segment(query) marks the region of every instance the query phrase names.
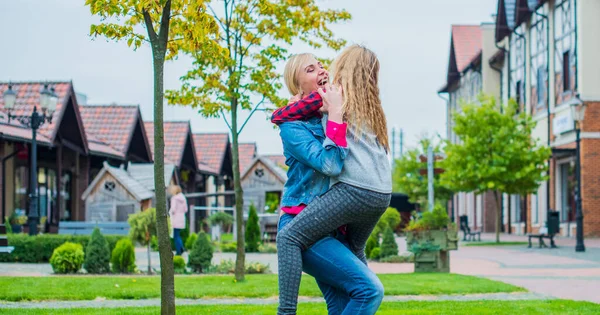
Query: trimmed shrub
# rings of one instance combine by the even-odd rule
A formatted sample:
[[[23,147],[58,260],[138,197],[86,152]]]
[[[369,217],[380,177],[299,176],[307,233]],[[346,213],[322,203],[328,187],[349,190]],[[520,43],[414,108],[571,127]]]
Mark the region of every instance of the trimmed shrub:
[[[14,251],[9,254],[0,255],[0,262],[44,263],[48,263],[55,249],[67,242],[80,244],[86,250],[91,237],[87,235],[69,235],[47,234],[42,234],[35,236],[30,236],[26,234],[7,234],[9,244],[14,247]],[[104,235],[111,251],[113,250],[118,240],[125,238],[128,236],[114,235]]]
[[[110,270],[110,262],[111,254],[110,249],[108,243],[98,228],[95,228],[91,236],[91,239],[86,248],[86,251],[84,263],[84,268],[88,273],[93,274],[97,274],[108,273]]]
[[[407,254],[405,253],[401,255],[396,255],[383,258],[382,257],[379,261],[383,263],[410,263],[414,262],[414,256],[411,252]]]
[[[218,264],[210,266],[207,273],[224,274],[231,274],[235,273],[235,262],[230,259],[225,260],[221,260]],[[245,272],[248,274],[259,274],[270,273],[270,266],[262,264],[258,262],[249,262],[251,263],[246,263],[245,268]]]
[[[270,267],[267,263],[267,265],[257,262],[251,262],[251,263],[245,265],[245,270],[247,274],[259,274],[270,273]]]
[[[237,243],[235,242],[231,242],[233,243],[222,243],[220,244],[220,248],[221,252],[229,252],[233,253],[237,252]]]
[[[365,249],[365,253],[367,257],[370,257],[371,253],[373,249],[379,247],[379,240],[377,235],[371,234],[367,240],[366,246]]]
[[[188,237],[184,245],[187,250],[190,251],[192,250],[195,243],[197,239],[198,235],[195,233],[191,233]]]
[[[263,244],[259,245],[259,252],[262,253],[277,253],[277,249],[276,245],[270,244]]]
[[[386,257],[398,255],[398,246],[395,240],[394,234],[391,229],[388,225],[384,231],[381,246],[380,258],[384,258]]]
[[[202,273],[207,271],[210,267],[213,255],[214,250],[205,232],[200,232],[197,237],[197,239],[189,255],[188,261],[188,265],[192,270],[194,272]]]
[[[369,258],[373,260],[378,260],[380,257],[380,252],[381,250],[378,246],[371,251]]]
[[[130,273],[134,272],[136,268],[135,261],[135,249],[130,239],[124,238],[117,242],[116,246],[112,252],[111,262],[112,266],[112,271],[116,273]]]
[[[252,203],[249,208],[249,214],[248,219],[246,224],[245,239],[245,246],[246,252],[258,252],[258,247],[260,243],[260,232],[259,219],[257,214],[256,207]]]
[[[176,273],[180,273],[178,274],[184,273],[186,272],[186,268],[185,266],[186,264],[184,258],[181,256],[177,256],[177,255],[173,257],[174,271]]]
[[[55,249],[50,259],[50,263],[52,266],[54,272],[58,274],[77,273],[81,268],[84,261],[84,256],[83,247],[79,244],[67,242]]]

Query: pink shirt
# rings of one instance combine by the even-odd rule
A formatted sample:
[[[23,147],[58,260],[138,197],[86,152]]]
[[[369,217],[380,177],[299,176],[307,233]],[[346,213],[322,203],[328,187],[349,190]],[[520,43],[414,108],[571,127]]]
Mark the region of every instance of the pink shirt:
[[[180,193],[170,198],[170,207],[169,211],[172,227],[176,229],[183,229],[186,227],[185,214],[188,210],[187,200],[183,194]]]

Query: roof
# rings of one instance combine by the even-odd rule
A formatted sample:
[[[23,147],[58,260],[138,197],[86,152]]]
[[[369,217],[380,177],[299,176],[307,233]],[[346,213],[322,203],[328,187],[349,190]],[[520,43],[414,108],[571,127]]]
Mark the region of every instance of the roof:
[[[105,106],[101,105],[86,105],[80,107],[82,117],[87,137],[93,136],[96,139],[108,145],[113,149],[120,153],[124,157],[127,155],[128,149],[136,124],[140,119],[139,105],[109,105]]]
[[[240,171],[243,175],[247,169],[256,157],[257,153],[257,147],[256,143],[239,143],[238,151],[239,155]]]
[[[508,36],[515,27],[516,22],[516,10],[517,0],[499,0],[497,8],[496,33],[496,42],[503,40],[507,36]]]
[[[191,133],[191,129],[189,121],[174,121],[170,122],[164,122],[164,151],[165,163],[169,162],[179,167],[181,163],[185,147],[186,141]],[[144,122],[146,132],[153,158],[154,156],[154,122]]]
[[[263,155],[261,156],[265,157],[270,160],[276,165],[284,169],[284,170],[287,169],[287,165],[285,164],[286,158],[284,155]]]
[[[88,135],[88,145],[90,152],[95,153],[93,154],[104,156],[121,159],[124,159],[124,155],[120,152],[116,150],[109,145],[99,140],[92,135]]]
[[[229,143],[229,133],[197,133],[192,135],[195,147],[195,150],[198,162],[198,167],[200,171],[217,175],[220,174],[223,164]]]
[[[108,173],[114,177],[138,202],[149,199],[153,198],[155,194],[151,190],[144,186],[134,178],[130,176],[128,172],[122,168],[115,167],[111,166],[105,161],[103,168],[84,192],[82,195],[82,200],[86,199],[106,173]]]
[[[457,70],[462,73],[481,52],[482,48],[482,33],[480,25],[452,25],[452,41],[456,60]]]
[[[128,172],[132,178],[136,180],[142,185],[151,191],[155,191],[154,174],[154,163],[130,163],[128,166]],[[165,187],[169,186],[174,173],[175,173],[176,166],[172,164],[164,164],[164,173]]]
[[[58,98],[58,102],[55,110],[52,116],[52,121],[41,126],[38,132],[38,138],[42,144],[47,144],[51,145],[54,141],[66,107],[71,98],[76,102],[74,95],[74,91],[72,82],[66,81],[31,81],[29,82],[11,82],[12,88],[17,95],[15,104],[11,114],[16,115],[29,115],[33,112],[33,108],[39,105],[40,97],[40,93],[43,89],[45,84],[57,94]],[[31,130],[28,128],[12,128],[7,126],[8,122],[7,117],[1,116],[0,123],[6,124],[0,128],[0,133],[6,138],[12,138],[19,141],[31,141]],[[9,83],[5,82],[0,82],[0,95],[2,95],[8,88]],[[81,126],[83,125],[81,119],[77,106],[75,104],[75,118]],[[10,120],[10,126],[25,127],[21,123],[16,120]],[[87,140],[84,134],[82,134],[83,150],[87,152]],[[0,108],[4,108],[4,99],[0,97]],[[37,108],[39,112],[42,109]]]
[[[248,167],[242,174],[241,179],[245,178],[250,171],[254,165],[260,162],[271,170],[284,184],[287,180],[287,171],[278,165],[272,160],[266,156],[257,156]]]

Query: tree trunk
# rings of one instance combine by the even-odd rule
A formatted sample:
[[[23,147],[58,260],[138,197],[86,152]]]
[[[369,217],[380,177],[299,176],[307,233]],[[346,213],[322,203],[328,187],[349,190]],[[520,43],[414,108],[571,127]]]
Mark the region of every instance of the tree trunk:
[[[148,275],[150,275],[152,274],[151,261],[151,243],[150,240],[147,244],[147,250],[148,268]]]
[[[245,244],[243,214],[243,191],[241,185],[239,162],[239,148],[237,124],[237,99],[234,99],[231,103],[231,119],[232,141],[233,176],[234,178],[235,204],[235,215],[237,239],[237,250],[235,272],[235,278],[237,282],[244,281],[245,263]]]
[[[498,191],[494,191],[494,195],[496,203],[497,209],[496,213],[495,224],[496,228],[495,229],[496,239],[496,243],[500,243],[501,218],[502,210],[501,200],[499,196],[500,192]]]
[[[161,314],[166,315],[175,314],[174,273],[173,256],[169,234],[167,211],[166,210],[166,193],[164,175],[164,141],[163,118],[163,105],[164,93],[163,88],[164,62],[165,50],[153,47],[154,62],[154,170],[157,224],[157,232],[159,247],[159,251],[161,274]]]

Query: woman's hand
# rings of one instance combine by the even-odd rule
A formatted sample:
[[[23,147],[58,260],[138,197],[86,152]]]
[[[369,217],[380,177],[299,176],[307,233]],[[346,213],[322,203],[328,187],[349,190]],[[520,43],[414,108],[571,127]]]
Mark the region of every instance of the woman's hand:
[[[318,92],[323,100],[323,110],[328,112],[328,119],[336,123],[343,123],[343,119],[342,106],[344,101],[343,96],[343,91],[341,86],[333,85],[328,85],[326,91],[321,88],[318,89]]]

